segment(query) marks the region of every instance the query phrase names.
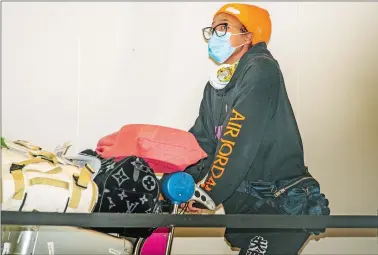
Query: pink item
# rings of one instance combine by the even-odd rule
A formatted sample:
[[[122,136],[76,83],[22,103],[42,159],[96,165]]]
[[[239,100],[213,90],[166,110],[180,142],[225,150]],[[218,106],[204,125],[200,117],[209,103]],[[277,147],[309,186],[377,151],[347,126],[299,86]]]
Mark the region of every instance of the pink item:
[[[157,228],[152,234],[152,235],[147,238],[141,250],[140,255],[163,255],[165,254],[168,238],[169,228]]]
[[[182,130],[161,126],[142,124],[132,124],[123,126],[119,131],[104,137],[100,139],[97,145],[96,152],[104,158],[111,158],[113,157],[117,160],[133,155],[144,159],[156,173],[170,173],[185,170],[187,167],[208,156],[201,148],[192,134]]]

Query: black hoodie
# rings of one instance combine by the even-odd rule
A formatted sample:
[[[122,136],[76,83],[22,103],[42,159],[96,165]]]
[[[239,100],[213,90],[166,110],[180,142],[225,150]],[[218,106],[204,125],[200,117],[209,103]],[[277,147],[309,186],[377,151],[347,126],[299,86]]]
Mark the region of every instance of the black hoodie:
[[[187,170],[198,182],[207,175],[203,188],[218,206],[222,202],[227,213],[236,213],[235,200],[241,199],[234,193],[243,180],[260,181],[273,181],[303,174],[306,170],[304,162],[302,142],[295,118],[286,90],[284,80],[277,62],[268,50],[265,43],[259,43],[251,48],[241,59],[229,84],[221,90],[216,90],[208,83],[205,88],[198,116],[194,125],[189,131],[195,136],[199,144],[209,156],[203,163],[202,168],[192,167]],[[227,204],[234,204],[228,208]]]

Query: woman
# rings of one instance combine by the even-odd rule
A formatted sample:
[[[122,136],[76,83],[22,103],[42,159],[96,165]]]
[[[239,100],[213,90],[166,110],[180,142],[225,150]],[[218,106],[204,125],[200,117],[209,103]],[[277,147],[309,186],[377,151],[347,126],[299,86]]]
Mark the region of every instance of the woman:
[[[320,191],[318,182],[310,175],[304,162],[302,141],[286,89],[279,65],[267,48],[271,33],[271,23],[268,11],[256,6],[244,4],[226,4],[215,13],[211,27],[203,28],[203,34],[208,43],[209,57],[218,65],[218,69],[212,74],[205,88],[198,117],[190,131],[209,156],[198,164],[187,169],[197,182],[202,182],[202,187],[218,206],[222,203],[226,214],[308,214],[329,215],[328,201]],[[241,248],[240,254],[297,254],[312,232],[308,230],[266,229],[226,229],[225,237],[232,246]],[[189,211],[199,211],[190,201]]]

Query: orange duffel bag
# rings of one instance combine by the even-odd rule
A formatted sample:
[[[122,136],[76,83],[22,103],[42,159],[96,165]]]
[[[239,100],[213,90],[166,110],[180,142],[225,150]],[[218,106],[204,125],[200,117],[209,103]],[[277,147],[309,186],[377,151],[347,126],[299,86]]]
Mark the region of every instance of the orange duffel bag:
[[[185,170],[187,167],[196,163],[200,160],[208,156],[201,148],[192,134],[186,131],[157,125],[139,124],[131,124],[124,126],[117,132],[111,134],[100,139],[97,145],[96,152],[105,159],[109,158],[113,158],[117,161],[129,156],[136,156],[144,159],[156,173],[168,173]]]

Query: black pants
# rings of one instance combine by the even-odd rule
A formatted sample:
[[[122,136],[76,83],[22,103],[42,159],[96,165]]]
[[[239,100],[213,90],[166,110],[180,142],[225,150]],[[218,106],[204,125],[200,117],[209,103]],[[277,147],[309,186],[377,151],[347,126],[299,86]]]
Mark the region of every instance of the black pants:
[[[226,229],[225,237],[233,247],[237,247],[241,249],[239,255],[297,255],[310,236],[307,230],[299,229]],[[267,204],[263,204],[258,211],[254,209],[250,214],[262,214],[267,215],[272,214],[279,215],[285,214],[280,210]],[[251,200],[251,198],[244,199],[246,194],[240,194],[238,197],[246,202],[244,206],[251,208],[248,204]],[[243,210],[237,213],[245,213],[245,211]]]

